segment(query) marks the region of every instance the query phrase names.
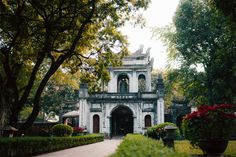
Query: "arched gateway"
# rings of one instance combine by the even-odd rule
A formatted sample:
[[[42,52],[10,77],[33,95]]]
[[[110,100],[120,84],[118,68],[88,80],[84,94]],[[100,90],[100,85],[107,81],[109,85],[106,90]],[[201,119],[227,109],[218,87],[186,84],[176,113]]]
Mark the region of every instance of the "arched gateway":
[[[128,133],[133,133],[133,114],[130,108],[126,106],[118,106],[112,111],[111,116],[111,120],[112,136],[116,136],[125,135]]]
[[[109,71],[110,79],[107,86],[104,84],[103,89],[107,91],[91,93],[88,93],[88,88],[86,84],[81,84],[79,92],[79,102],[76,104],[79,108],[79,126],[86,128],[89,133],[97,132],[104,133],[105,136],[117,136],[124,135],[128,133],[144,133],[149,126],[162,123],[164,122],[164,107],[163,90],[164,86],[162,77],[160,75],[156,81],[155,89],[150,86],[152,81],[151,76],[153,61],[150,57],[149,51],[143,53],[141,49],[126,57],[122,61],[122,66],[116,67],[109,66],[108,71]]]

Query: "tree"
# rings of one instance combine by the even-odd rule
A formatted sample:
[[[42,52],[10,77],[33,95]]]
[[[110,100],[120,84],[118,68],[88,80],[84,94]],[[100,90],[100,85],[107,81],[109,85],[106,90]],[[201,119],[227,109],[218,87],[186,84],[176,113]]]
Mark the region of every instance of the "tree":
[[[0,1],[1,10],[0,15],[0,98],[1,126],[8,124],[16,126],[19,113],[22,109],[31,95],[32,97],[33,109],[31,114],[23,125],[19,128],[21,132],[28,128],[33,122],[37,116],[41,107],[40,98],[46,84],[56,71],[60,68],[65,71],[73,73],[80,69],[85,69],[90,67],[94,67],[96,60],[99,60],[99,56],[104,53],[112,53],[114,48],[118,49],[118,53],[111,55],[121,57],[126,50],[126,43],[124,38],[117,28],[123,25],[140,8],[146,9],[149,2],[149,0],[130,1],[126,0],[102,1],[96,0],[72,0],[68,1],[62,0],[19,0],[15,1]]]
[[[236,26],[236,2],[236,1],[232,0],[209,0],[210,4],[214,7],[216,6],[218,8],[223,12],[225,16],[230,16],[230,17]]]
[[[23,108],[19,114],[19,120],[20,122],[24,122],[28,117],[31,113],[33,109],[33,108],[29,106],[27,106],[23,107]],[[46,118],[46,116],[44,112],[39,112],[39,113],[36,118],[35,121],[39,122],[43,122]]]
[[[169,46],[170,53],[169,55],[180,62],[179,72],[178,70],[181,86],[185,90],[185,95],[192,99],[196,100],[200,103],[205,103],[211,105],[217,103],[232,103],[236,93],[235,88],[236,90],[235,84],[233,80],[236,80],[236,65],[235,61],[236,57],[235,44],[236,33],[230,24],[229,19],[222,15],[216,8],[210,7],[206,1],[200,0],[182,0],[178,6],[174,20],[174,28],[169,27],[165,28],[166,32],[162,32],[161,35]]]
[[[186,101],[186,98],[187,96],[184,91],[184,88],[182,88],[183,79],[180,76],[179,70],[173,70],[173,69],[165,71],[164,79],[165,89],[165,98],[164,96],[166,107],[170,107],[172,105],[172,101],[174,100],[181,101]]]
[[[41,100],[41,106],[43,111],[48,114],[49,113],[52,111],[59,115],[60,111],[62,110],[62,106],[63,102],[68,101],[76,101],[78,97],[77,94],[78,94],[77,90],[74,89],[70,86],[66,84],[62,85],[56,84],[54,84],[49,81],[49,82],[45,88],[46,90],[42,93]]]

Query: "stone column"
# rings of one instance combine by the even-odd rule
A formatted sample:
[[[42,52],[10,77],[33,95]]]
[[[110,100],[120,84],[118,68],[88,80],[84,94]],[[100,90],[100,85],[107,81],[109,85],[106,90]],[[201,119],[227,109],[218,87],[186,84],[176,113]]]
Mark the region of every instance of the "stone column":
[[[133,79],[132,77],[132,82],[133,90],[130,92],[138,92],[138,79],[136,71],[133,71],[132,75]]]
[[[110,70],[110,76],[111,78],[108,84],[108,92],[115,93],[117,92],[117,77],[112,70],[111,72]]]
[[[163,100],[164,96],[164,85],[163,80],[161,74],[159,74],[157,80],[157,98],[158,96],[157,105],[157,114],[158,112],[157,117],[158,115],[157,119],[158,117],[158,124],[164,123],[164,98]]]
[[[159,124],[164,123],[164,102],[163,98],[159,98],[157,101],[157,123]]]
[[[87,84],[82,83],[80,84],[79,97],[79,126],[83,127],[87,127],[88,132],[90,131],[89,124],[89,108],[87,100],[88,96],[88,89]]]
[[[149,67],[147,68],[146,79],[146,91],[150,92],[151,90],[151,68]]]

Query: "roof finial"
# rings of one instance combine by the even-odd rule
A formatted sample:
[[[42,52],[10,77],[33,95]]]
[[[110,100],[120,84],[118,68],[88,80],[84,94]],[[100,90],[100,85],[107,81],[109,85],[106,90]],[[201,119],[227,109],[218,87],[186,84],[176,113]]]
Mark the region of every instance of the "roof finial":
[[[150,47],[146,50],[146,54],[150,54],[151,47]]]
[[[141,43],[140,48],[134,53],[141,54],[143,51],[144,45],[142,44]]]

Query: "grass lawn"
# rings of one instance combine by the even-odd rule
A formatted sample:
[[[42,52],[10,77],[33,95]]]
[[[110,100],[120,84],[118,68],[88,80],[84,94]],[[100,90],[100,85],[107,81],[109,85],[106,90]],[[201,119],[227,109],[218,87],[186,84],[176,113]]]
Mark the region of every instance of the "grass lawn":
[[[175,141],[175,150],[180,153],[188,154],[199,156],[203,154],[201,150],[199,149],[194,148],[190,145],[189,141],[183,140],[185,141]],[[226,150],[224,154],[227,157],[236,157],[236,141],[229,141],[229,143]]]
[[[199,149],[193,148],[187,140],[179,141],[175,141],[175,151],[172,149],[165,148],[162,141],[154,140],[138,134],[128,134],[123,140],[114,154],[109,157],[202,157],[203,155],[202,151]],[[230,141],[228,145],[227,149],[224,154],[225,156],[223,157],[236,157],[236,141]]]

